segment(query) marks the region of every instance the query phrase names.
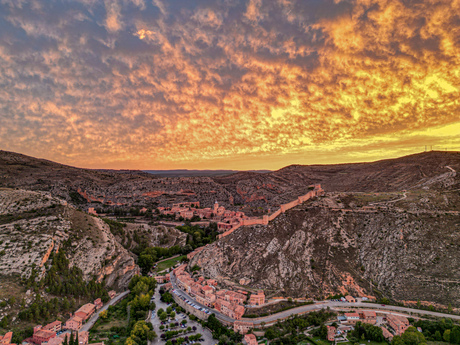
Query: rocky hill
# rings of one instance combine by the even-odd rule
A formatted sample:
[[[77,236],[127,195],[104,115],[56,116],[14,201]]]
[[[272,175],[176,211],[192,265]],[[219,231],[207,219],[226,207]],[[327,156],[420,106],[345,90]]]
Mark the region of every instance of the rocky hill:
[[[117,288],[126,287],[131,277],[139,271],[133,256],[118,242],[110,231],[109,226],[99,218],[92,217],[70,206],[63,200],[53,197],[49,193],[1,188],[0,193],[0,270],[3,276],[14,276],[26,278],[30,275],[33,267],[38,271],[39,276],[43,276],[46,270],[47,262],[51,252],[55,252],[65,245],[67,255],[71,265],[75,265],[81,269],[86,280],[96,277],[98,281],[105,281],[107,285]]]
[[[406,302],[419,300],[446,305],[450,303],[459,306],[460,290],[460,217],[460,179],[455,171],[459,168],[460,155],[437,153],[416,156],[390,162],[384,161],[378,163],[324,167],[322,182],[329,190],[326,196],[299,206],[279,216],[267,226],[242,227],[230,235],[207,247],[190,261],[190,266],[199,265],[207,276],[213,277],[227,284],[242,284],[249,288],[264,288],[271,296],[312,297],[322,297],[339,293],[347,293],[360,296],[372,295]],[[318,170],[308,167],[290,167],[283,169],[304,176],[305,171],[315,170],[316,178],[320,179]]]
[[[74,204],[95,204],[139,206],[169,205],[178,202],[199,200],[204,207],[211,207],[216,199],[222,205],[231,209],[241,209],[250,215],[259,210],[273,209],[306,193],[310,184],[320,182],[326,191],[364,192],[369,191],[396,191],[413,188],[450,171],[445,166],[449,166],[456,170],[460,170],[460,152],[428,152],[399,158],[368,163],[329,165],[314,165],[308,166],[294,165],[269,173],[242,172],[226,176],[206,177],[179,177],[175,178],[159,177],[140,171],[92,170],[75,168],[44,160],[4,151],[0,151],[0,187],[6,187],[49,192],[53,195]]]

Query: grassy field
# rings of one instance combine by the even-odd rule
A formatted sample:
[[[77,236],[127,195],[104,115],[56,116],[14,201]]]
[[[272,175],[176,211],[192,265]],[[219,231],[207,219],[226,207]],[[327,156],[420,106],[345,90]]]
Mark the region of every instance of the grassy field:
[[[179,257],[169,259],[159,263],[156,269],[157,272],[160,272],[164,270],[174,266],[175,264],[179,262],[184,258],[186,258],[186,255],[182,255],[184,256],[177,256]]]

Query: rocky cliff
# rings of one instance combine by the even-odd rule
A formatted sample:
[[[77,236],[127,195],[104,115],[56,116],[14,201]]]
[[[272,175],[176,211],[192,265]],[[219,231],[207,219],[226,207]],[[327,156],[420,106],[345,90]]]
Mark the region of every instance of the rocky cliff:
[[[7,189],[3,188],[0,192],[0,272],[5,276],[12,276],[29,277],[33,266],[42,277],[46,270],[48,259],[52,251],[59,251],[64,245],[71,265],[75,265],[81,269],[85,279],[89,280],[95,276],[101,281],[105,280],[106,284],[115,288],[121,288],[126,287],[131,277],[139,271],[132,255],[116,241],[107,224],[100,219],[85,214],[68,205],[65,201],[54,197],[49,193]]]

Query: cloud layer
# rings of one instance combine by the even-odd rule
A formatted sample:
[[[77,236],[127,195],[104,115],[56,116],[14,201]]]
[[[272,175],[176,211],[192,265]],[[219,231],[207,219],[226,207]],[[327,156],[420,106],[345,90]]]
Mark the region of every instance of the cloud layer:
[[[460,150],[460,1],[412,0],[357,0],[353,1],[309,0],[190,1],[186,0],[34,1],[0,0],[0,145],[3,149],[21,152],[79,166],[125,168],[223,167],[228,168],[275,168],[292,163],[321,163],[380,158],[422,150],[425,145]]]

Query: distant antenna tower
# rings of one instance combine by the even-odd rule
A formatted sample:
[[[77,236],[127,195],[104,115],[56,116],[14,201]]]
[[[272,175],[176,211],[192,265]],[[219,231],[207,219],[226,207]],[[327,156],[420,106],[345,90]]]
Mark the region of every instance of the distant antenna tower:
[[[425,144],[425,153],[427,150],[427,146]]]
[[[431,146],[431,151],[433,151],[432,146],[431,144],[430,148]]]

